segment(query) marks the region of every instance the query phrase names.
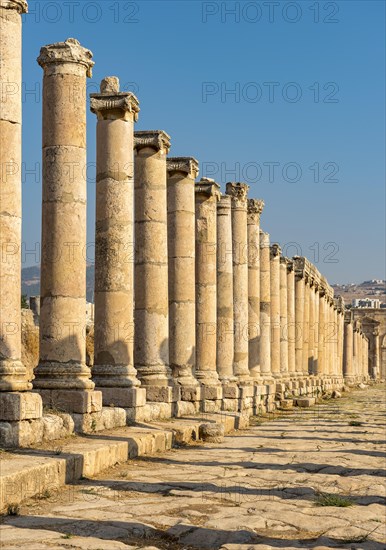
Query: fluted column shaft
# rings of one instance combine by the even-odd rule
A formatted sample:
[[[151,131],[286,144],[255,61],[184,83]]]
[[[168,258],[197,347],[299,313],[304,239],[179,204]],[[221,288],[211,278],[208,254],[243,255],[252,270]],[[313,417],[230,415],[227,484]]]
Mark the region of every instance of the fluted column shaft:
[[[135,153],[134,158],[135,180],[135,339],[134,349],[135,365],[143,387],[168,387],[171,383],[171,371],[169,367],[169,329],[168,306],[168,260],[167,237],[167,181],[166,156],[170,147],[170,137],[161,130],[135,132]]]
[[[234,316],[233,301],[233,273],[232,238],[231,197],[227,195],[222,195],[217,204],[217,369],[220,380],[224,383],[230,380],[234,380],[233,370],[234,350],[234,325],[233,320]]]
[[[91,52],[83,47],[74,39],[42,47],[38,61],[44,70],[43,93],[43,184],[40,340],[40,358],[33,387],[42,390],[52,390],[91,389],[95,386],[91,379],[90,369],[86,366],[86,254],[86,77],[90,76],[93,64]],[[70,410],[73,403],[68,403]]]
[[[249,365],[248,352],[249,348],[248,335],[248,242],[247,219],[247,195],[249,187],[245,183],[227,183],[226,188],[226,193],[232,197],[232,223],[233,245],[234,319],[234,373],[240,383],[249,383],[251,379],[249,371]]]
[[[206,385],[216,385],[220,382],[217,371],[216,356],[217,332],[217,205],[220,195],[220,186],[213,181],[204,178],[195,184],[196,214],[196,321],[197,325],[196,340],[196,376],[198,381]]]
[[[260,231],[260,369],[262,378],[269,381],[272,377],[271,366],[271,312],[270,269],[270,238],[268,233]]]
[[[248,237],[248,342],[249,340],[248,353],[249,370],[251,377],[255,380],[260,379],[260,279],[260,216],[264,207],[264,201],[256,199],[248,199],[248,219],[247,223]]]
[[[31,388],[26,369],[21,360],[21,193],[21,159],[22,103],[21,93],[22,87],[22,14],[27,12],[27,3],[23,0],[9,0],[0,4],[0,25],[1,29],[0,52],[0,84],[1,88],[0,109],[0,248],[1,255],[0,268],[0,309],[1,313],[0,330],[0,391],[23,391]]]
[[[198,174],[198,163],[196,159],[188,157],[179,157],[167,159],[168,260],[169,264],[169,356],[174,380],[182,386],[195,386],[199,385],[193,374],[196,363],[196,319],[195,254],[195,179]]]
[[[133,247],[133,127],[139,110],[138,101],[132,93],[119,93],[119,82],[117,78],[112,77],[102,80],[100,94],[91,94],[91,111],[97,115],[97,168],[96,183],[95,274],[94,297],[95,303],[93,380],[98,389],[111,388],[125,388],[139,385],[133,363],[133,282],[132,269]],[[113,402],[117,405],[117,400],[104,394],[105,404]]]

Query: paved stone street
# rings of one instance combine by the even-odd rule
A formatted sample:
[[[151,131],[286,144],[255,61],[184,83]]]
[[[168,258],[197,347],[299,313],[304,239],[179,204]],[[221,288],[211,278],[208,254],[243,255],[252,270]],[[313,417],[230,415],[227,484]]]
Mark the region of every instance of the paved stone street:
[[[145,459],[137,459],[118,466],[93,479],[84,479],[77,485],[64,488],[59,495],[47,493],[26,503],[20,509],[18,514],[3,518],[0,540],[2,549],[27,548],[31,550],[69,548],[112,550],[132,548],[186,549],[200,548],[232,550],[241,549],[290,548],[340,548],[385,549],[385,484],[386,462],[385,437],[385,389],[383,385],[344,394],[342,399],[329,401],[312,409],[296,411],[274,419],[254,420],[251,428],[226,438],[223,444],[201,444],[177,449]],[[327,507],[331,494],[338,497]]]

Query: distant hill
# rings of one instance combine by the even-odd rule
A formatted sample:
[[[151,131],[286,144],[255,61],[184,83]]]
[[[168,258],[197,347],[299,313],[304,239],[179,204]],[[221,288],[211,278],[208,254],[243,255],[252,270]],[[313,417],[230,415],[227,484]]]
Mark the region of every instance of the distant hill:
[[[341,295],[344,299],[346,305],[351,305],[352,299],[379,299],[381,302],[386,303],[386,282],[379,280],[369,280],[361,283],[350,283],[339,285],[332,285],[335,295]]]
[[[29,296],[27,297],[38,295],[40,294],[40,267],[37,266],[22,268],[22,294]],[[88,265],[86,273],[86,298],[88,302],[93,302],[94,282],[94,265]]]

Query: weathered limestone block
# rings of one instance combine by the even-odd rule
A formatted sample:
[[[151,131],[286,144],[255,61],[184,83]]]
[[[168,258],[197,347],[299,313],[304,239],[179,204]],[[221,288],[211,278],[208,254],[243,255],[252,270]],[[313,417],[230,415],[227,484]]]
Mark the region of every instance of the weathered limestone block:
[[[224,441],[224,437],[225,429],[223,424],[215,423],[207,423],[200,425],[199,433],[200,437],[203,441],[214,443],[220,443]]]
[[[100,411],[80,414],[76,413],[72,414],[76,432],[83,433],[91,433],[99,431],[111,429],[113,428],[126,426],[127,421],[125,409],[114,407],[103,407]]]
[[[42,403],[41,398],[39,395],[29,392],[4,392],[0,394],[0,419],[6,421],[28,420],[41,418],[43,410],[42,409]]]

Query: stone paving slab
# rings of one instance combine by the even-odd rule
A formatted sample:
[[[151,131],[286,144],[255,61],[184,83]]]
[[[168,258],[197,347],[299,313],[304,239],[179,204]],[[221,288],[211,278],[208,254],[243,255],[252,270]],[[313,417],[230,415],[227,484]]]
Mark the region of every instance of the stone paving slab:
[[[60,549],[77,548],[84,550],[134,548],[235,550],[325,548],[380,550],[386,548],[385,524],[386,462],[385,427],[385,386],[347,393],[342,399],[327,402],[312,409],[301,409],[270,421],[252,420],[251,429],[233,433],[222,443],[203,444],[198,441],[189,446],[141,457],[119,464],[99,474],[66,486],[58,493],[46,494],[27,501],[14,516],[3,516],[0,538],[4,548]],[[332,496],[334,505],[319,506]],[[346,507],[336,505],[348,502],[352,505]]]

